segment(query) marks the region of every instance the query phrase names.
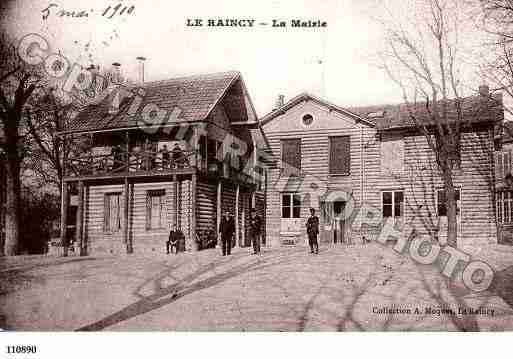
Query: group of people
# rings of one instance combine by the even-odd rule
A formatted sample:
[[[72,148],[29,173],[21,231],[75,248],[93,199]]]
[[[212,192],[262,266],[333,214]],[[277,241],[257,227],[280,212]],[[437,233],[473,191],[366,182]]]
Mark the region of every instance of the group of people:
[[[188,160],[184,152],[176,142],[173,148],[170,151],[165,143],[160,150],[156,151],[155,144],[148,141],[144,144],[142,153],[134,152],[137,160],[137,166],[139,169],[150,170],[157,168],[157,157],[160,156],[161,158],[162,169],[183,168],[188,166]],[[111,169],[115,171],[125,166],[126,159],[126,155],[120,145],[114,145],[111,149],[111,154],[112,162]]]
[[[188,166],[188,160],[181,148],[176,142],[174,146],[170,153],[170,151],[165,143],[160,151],[162,158],[162,165],[163,169],[176,168],[182,168]]]
[[[236,230],[234,218],[229,211],[226,211],[220,221],[218,231],[221,239],[222,255],[224,256],[231,255],[231,250],[235,245],[234,235]],[[261,253],[262,228],[263,223],[261,217],[257,214],[256,209],[253,208],[250,213],[249,228],[249,236],[251,240],[253,249],[253,254],[257,255]],[[310,207],[310,216],[306,223],[306,230],[309,241],[310,252],[313,254],[319,254],[318,238],[319,232],[319,219],[315,214],[315,209]],[[166,246],[167,254],[172,253],[174,248],[177,255],[181,241],[186,241],[183,233],[174,226],[170,233]]]
[[[229,211],[226,211],[220,222],[219,229],[219,234],[221,238],[222,254],[223,256],[230,255],[232,247],[235,245],[234,235],[235,231],[235,220]],[[263,223],[261,218],[257,215],[256,209],[252,209],[250,213],[249,228],[249,236],[251,240],[253,248],[253,254],[261,254],[262,225]]]

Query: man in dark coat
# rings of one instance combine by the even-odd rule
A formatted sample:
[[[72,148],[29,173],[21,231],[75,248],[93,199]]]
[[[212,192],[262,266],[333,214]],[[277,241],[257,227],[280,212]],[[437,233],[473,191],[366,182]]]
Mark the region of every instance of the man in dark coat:
[[[178,144],[175,144],[172,150],[172,158],[173,168],[181,168],[185,167],[185,160],[184,154],[181,148]]]
[[[175,250],[175,254],[178,254],[178,250],[179,234],[177,230],[175,225],[171,231],[170,231],[168,240],[166,243],[166,250],[167,254],[168,254],[172,253],[173,249],[174,246]]]
[[[308,219],[306,225],[307,232],[309,240],[310,250],[311,248],[311,253],[314,253],[314,249],[316,254],[318,254],[318,244],[317,237],[319,233],[319,219],[315,214],[315,209],[310,207],[310,211],[311,215]]]
[[[233,235],[235,231],[235,225],[233,217],[230,215],[229,211],[226,211],[220,222],[219,229],[219,233],[221,238],[222,244],[222,250],[223,256],[231,254],[232,240]]]
[[[256,211],[257,210],[253,208],[251,211],[251,216],[249,222],[249,233],[253,246],[254,253],[252,254],[260,254],[260,249],[261,247],[260,240],[262,229],[262,222],[261,218],[257,215]]]
[[[116,170],[122,167],[122,160],[123,162],[122,154],[122,150],[120,146],[118,145],[114,145],[116,146],[112,147],[111,152],[113,162],[112,166],[112,170]]]
[[[160,151],[162,154],[162,168],[165,169],[169,169],[170,161],[170,154],[166,144],[164,144],[162,149]]]

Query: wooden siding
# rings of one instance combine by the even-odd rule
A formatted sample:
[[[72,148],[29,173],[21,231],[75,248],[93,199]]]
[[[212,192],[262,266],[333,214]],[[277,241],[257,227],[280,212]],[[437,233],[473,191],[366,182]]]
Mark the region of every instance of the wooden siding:
[[[165,247],[165,242],[168,236],[170,228],[173,223],[174,205],[173,182],[163,182],[159,183],[137,183],[133,185],[133,198],[130,207],[130,216],[131,230],[134,252],[140,252],[148,249],[162,251]],[[147,191],[152,190],[165,190],[165,202],[166,220],[162,228],[156,229],[146,229],[147,203]]]
[[[134,252],[155,251],[164,250],[169,230],[175,222],[176,212],[173,182],[155,182],[151,183],[136,183],[130,185],[129,235],[132,239]],[[85,228],[88,250],[92,253],[125,253],[126,249],[123,237],[124,185],[92,185],[87,187],[85,202]],[[151,190],[165,190],[165,222],[161,229],[146,229],[147,203],[147,192]],[[105,233],[103,229],[104,207],[104,199],[105,193],[118,192],[122,193],[120,211],[122,226],[121,230],[111,234]],[[178,226],[183,231],[186,238],[186,243],[190,244],[190,180],[186,180],[179,183],[179,191]]]
[[[193,235],[191,232],[192,227],[191,226],[192,211],[191,204],[191,194],[192,180],[181,180],[179,186],[179,227],[185,236],[186,242],[186,249],[192,249],[193,245]]]
[[[208,182],[205,180],[199,180],[197,187],[196,214],[197,225],[196,228],[198,232],[214,230],[217,234],[216,224],[217,226],[217,183],[213,182]]]
[[[423,222],[432,218],[437,227],[439,223],[436,214],[436,191],[443,188],[443,184],[437,172],[434,162],[434,155],[430,149],[424,136],[418,135],[396,133],[393,135],[404,139],[404,147],[405,167],[403,173],[387,174],[381,171],[380,141],[373,142],[366,150],[365,163],[365,201],[376,207],[381,209],[381,190],[403,189],[405,196],[405,221],[413,224],[417,230],[423,233],[427,233],[426,226]],[[492,174],[493,167],[490,156],[493,148],[491,138],[486,130],[480,130],[475,132],[463,133],[462,138],[461,170],[455,170],[454,183],[461,191],[461,220],[459,226],[458,246],[463,247],[485,245],[496,241],[496,233],[495,216],[493,202],[493,181]],[[443,244],[445,237],[445,228],[442,224],[440,228],[440,238]]]
[[[104,197],[106,193],[118,192],[122,193],[122,201],[120,208],[124,208],[123,185],[118,185],[88,186],[84,213],[85,219],[85,227],[87,242],[87,246],[90,253],[99,253],[103,252],[110,253],[122,253],[126,252],[122,236],[122,229],[114,233],[110,234],[104,233]],[[121,211],[121,216],[123,215]]]
[[[281,139],[301,138],[301,170],[309,176],[311,181],[315,182],[320,181],[323,188],[336,189],[343,189],[352,194],[359,203],[361,177],[360,164],[362,131],[363,133],[364,143],[374,137],[374,130],[366,126],[355,124],[354,120],[324,108],[315,103],[308,101],[293,108],[283,115],[267,124],[264,129],[275,158],[281,158]],[[294,190],[294,186],[285,187],[280,179],[280,169],[269,169],[267,197],[267,219],[266,228],[269,241],[274,245],[280,244],[281,210],[281,195],[282,191]],[[350,136],[350,171],[348,175],[329,175],[329,139],[333,136]],[[314,206],[319,214],[319,204],[317,199],[313,199],[303,194],[302,199],[301,218],[297,222],[296,226],[302,235],[296,240],[302,243],[307,242],[303,224],[309,215],[309,208]],[[313,113],[314,121],[311,127],[306,128],[301,123],[301,118],[304,113]],[[299,188],[309,188],[306,183]],[[282,125],[274,123],[283,121]]]
[[[381,210],[381,194],[382,190],[403,189],[405,196],[405,221],[411,222],[420,229],[424,227],[421,220],[436,216],[434,197],[435,191],[443,186],[434,164],[434,157],[422,135],[399,132],[386,132],[387,140],[396,137],[404,139],[404,170],[400,173],[389,174],[382,171],[381,156],[381,141],[374,128],[353,123],[334,112],[307,101],[296,106],[264,126],[264,130],[276,159],[281,157],[280,140],[291,138],[301,138],[302,164],[302,171],[315,178],[330,190],[342,189],[350,193],[357,209],[363,201]],[[492,174],[493,164],[490,155],[493,148],[492,140],[486,129],[478,129],[462,135],[461,170],[456,171],[454,179],[455,185],[461,188],[461,219],[458,246],[465,247],[496,243],[495,211],[493,203],[493,181]],[[281,171],[277,168],[269,170],[269,187],[267,193],[267,233],[273,244],[280,244],[281,204],[281,191],[292,190],[294,186],[284,187],[283,181],[279,181]],[[350,175],[329,176],[329,140],[330,136],[350,136]],[[300,123],[301,116],[306,113],[314,113],[314,126],[307,128]],[[308,214],[308,205],[318,209],[319,204],[316,200],[302,203],[301,218],[306,221]],[[372,234],[353,231],[352,236],[357,243],[363,235],[372,236]],[[304,228],[300,228],[302,238],[305,239]],[[303,185],[299,187],[304,193],[307,186]],[[444,230],[443,225],[439,233],[443,234]]]
[[[241,246],[251,246],[251,241],[248,234],[248,225],[250,216],[251,202],[251,196],[250,192],[246,192],[243,187],[240,187],[240,193],[239,216],[239,227],[240,235],[239,235]]]
[[[223,214],[227,211],[228,211],[233,215],[235,215],[235,186],[232,184],[225,182],[223,182],[222,189],[222,201],[221,199],[222,207],[222,214]]]

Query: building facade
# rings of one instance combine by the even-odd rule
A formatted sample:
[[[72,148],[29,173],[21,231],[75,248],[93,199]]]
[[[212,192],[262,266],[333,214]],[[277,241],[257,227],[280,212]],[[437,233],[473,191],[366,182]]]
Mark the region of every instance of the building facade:
[[[4,254],[4,248],[6,233],[5,223],[6,217],[6,178],[5,161],[4,157],[2,153],[0,153],[0,255]]]
[[[185,249],[200,248],[207,235],[216,234],[221,214],[228,210],[236,219],[236,239],[239,246],[248,245],[247,230],[250,208],[255,207],[263,216],[265,203],[263,176],[254,176],[256,157],[264,144],[255,112],[241,75],[236,72],[230,72],[180,78],[147,83],[132,89],[120,85],[112,87],[103,99],[89,105],[76,116],[62,135],[73,143],[72,152],[66,163],[66,174],[63,187],[63,200],[61,241],[69,241],[75,239],[81,253],[114,253],[152,251],[163,251],[170,229],[175,227],[185,235]],[[70,222],[68,207],[70,202],[77,203],[76,217]],[[73,231],[65,230],[70,225],[75,227]]]
[[[507,245],[513,245],[513,178],[512,174],[513,130],[513,122],[505,122],[498,132],[498,146],[495,158],[495,174],[497,182],[496,189],[496,209],[498,228],[498,239],[499,243]]]
[[[436,169],[434,153],[430,150],[426,138],[410,120],[409,112],[404,105],[345,109],[308,94],[301,94],[276,109],[261,119],[262,128],[268,139],[270,147],[280,164],[269,170],[267,194],[267,233],[275,245],[306,243],[305,223],[311,206],[316,209],[321,221],[321,240],[325,242],[365,242],[376,236],[381,225],[360,227],[356,220],[359,208],[364,204],[378,210],[382,217],[380,223],[387,219],[413,225],[418,232],[433,235],[441,244],[445,243],[447,220],[442,181]],[[494,126],[503,120],[502,99],[484,94],[467,98],[462,103],[464,123],[460,149],[456,159],[459,162],[452,178],[457,189],[458,246],[464,248],[468,246],[476,247],[497,241],[494,190]],[[428,121],[425,111],[419,105],[417,116]]]

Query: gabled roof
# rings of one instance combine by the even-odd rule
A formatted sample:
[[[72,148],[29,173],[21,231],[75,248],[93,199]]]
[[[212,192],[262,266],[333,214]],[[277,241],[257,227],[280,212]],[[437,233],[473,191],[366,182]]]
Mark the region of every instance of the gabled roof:
[[[378,130],[389,130],[415,127],[416,125],[410,114],[414,114],[414,117],[430,126],[431,119],[425,103],[407,104],[392,104],[352,107],[342,108],[332,104],[327,101],[307,93],[302,93],[289,101],[279,108],[272,111],[261,119],[261,124],[264,125],[299,103],[306,100],[311,100],[331,109],[352,117],[356,120],[375,128]],[[466,124],[470,124],[502,121],[504,118],[504,114],[501,94],[495,94],[488,96],[471,96],[461,99],[461,112]],[[456,112],[455,100],[449,100],[449,120],[456,120],[457,117]]]
[[[376,129],[381,130],[389,130],[416,127],[416,122],[410,117],[415,115],[415,119],[427,125],[433,125],[426,102],[412,104],[380,105],[353,107],[350,108],[351,111],[360,115],[375,124]],[[460,99],[460,105],[461,117],[466,125],[480,123],[502,121],[504,118],[504,114],[501,94],[493,94],[484,96],[480,95],[467,97]],[[457,121],[458,116],[456,108],[456,100],[452,99],[448,101],[448,121]]]
[[[119,104],[120,111],[114,114],[108,112],[112,104],[112,96],[108,96],[98,103],[88,105],[71,121],[65,132],[83,132],[137,127],[137,122],[141,117],[141,110],[148,104],[154,104],[160,110],[166,111],[169,115],[176,107],[181,110],[178,117],[179,122],[192,122],[205,120],[237,80],[241,80],[241,84],[244,89],[240,72],[229,72],[200,75],[176,78],[165,80],[145,83],[142,87],[145,94],[137,112],[133,114],[127,113],[134,96],[132,92],[135,88],[126,88],[126,95]],[[254,111],[251,107],[248,111]]]
[[[330,109],[338,112],[342,114],[350,117],[354,119],[358,122],[360,122],[369,126],[374,127],[374,123],[347,109],[338,106],[333,104],[328,101],[315,96],[305,92],[293,98],[280,107],[272,111],[260,119],[261,125],[264,125],[271,121],[278,116],[284,113],[301,102],[310,100]]]

